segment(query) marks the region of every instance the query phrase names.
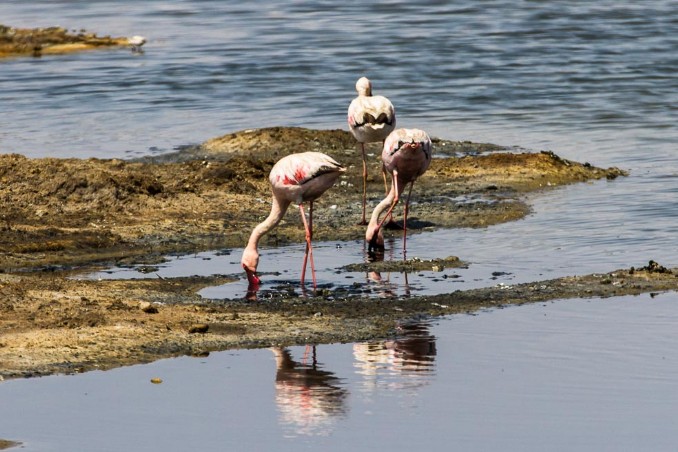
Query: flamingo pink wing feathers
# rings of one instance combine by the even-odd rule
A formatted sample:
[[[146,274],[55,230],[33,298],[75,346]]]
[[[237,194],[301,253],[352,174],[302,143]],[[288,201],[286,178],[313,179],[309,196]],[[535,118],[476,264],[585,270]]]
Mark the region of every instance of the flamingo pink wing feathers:
[[[287,156],[278,161],[270,173],[269,179],[273,187],[282,188],[296,186],[302,186],[315,179],[325,174],[332,173],[338,174],[346,170],[343,166],[330,157],[320,152],[305,152]],[[325,190],[331,186],[336,178],[335,177]]]

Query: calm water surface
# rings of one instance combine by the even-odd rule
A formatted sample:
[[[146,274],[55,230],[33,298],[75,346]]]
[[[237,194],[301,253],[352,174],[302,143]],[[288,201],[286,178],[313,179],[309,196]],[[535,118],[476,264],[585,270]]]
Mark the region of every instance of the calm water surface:
[[[678,366],[676,293],[589,301],[571,300],[494,310],[474,316],[460,315],[435,321],[401,325],[401,335],[388,341],[268,350],[219,352],[203,358],[180,358],[105,372],[2,382],[0,386],[0,434],[22,440],[26,451],[145,451],[366,450],[484,450],[559,451],[674,450],[678,439],[678,382],[675,377]],[[162,378],[162,384],[151,384],[151,378]]]
[[[381,275],[381,282],[362,274],[335,274],[336,267],[363,260],[362,241],[318,244],[319,277],[323,285],[363,285],[372,296],[433,293],[477,286],[513,283],[643,265],[651,258],[670,266],[678,265],[677,235],[678,3],[674,0],[580,2],[576,1],[376,2],[150,1],[41,1],[0,3],[0,22],[25,27],[58,25],[113,35],[145,34],[149,40],[142,55],[121,49],[45,58],[23,58],[0,61],[0,153],[16,152],[31,156],[127,158],[159,154],[236,130],[277,125],[347,129],[344,116],[358,76],[369,75],[377,93],[387,95],[396,105],[399,126],[420,126],[436,136],[553,151],[566,158],[631,170],[630,177],[558,189],[531,197],[534,213],[524,220],[485,229],[441,231],[411,237],[407,255],[428,258],[456,255],[470,264],[467,269],[447,269],[437,274]],[[0,437],[25,441],[27,450],[235,450],[249,441],[262,449],[392,449],[529,450],[670,450],[675,443],[676,296],[667,296],[537,305],[445,319],[412,332],[428,355],[410,363],[393,343],[317,346],[317,367],[302,347],[278,352],[280,371],[271,350],[214,354],[206,359],[178,359],[109,372],[0,383]],[[238,249],[171,258],[158,275],[238,273]],[[260,270],[281,274],[267,276],[265,290],[297,282],[301,246],[265,250]],[[203,291],[204,297],[241,298],[245,287],[243,281]],[[132,269],[114,269],[97,277],[141,276]],[[387,258],[400,258],[400,239],[387,244]],[[157,374],[166,381],[156,387],[148,381]],[[290,360],[301,363],[286,374]]]

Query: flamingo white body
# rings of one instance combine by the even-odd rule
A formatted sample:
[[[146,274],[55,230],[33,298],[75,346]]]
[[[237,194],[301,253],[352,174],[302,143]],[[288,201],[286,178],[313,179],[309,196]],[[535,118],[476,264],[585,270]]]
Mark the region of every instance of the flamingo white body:
[[[360,224],[366,224],[366,198],[367,166],[365,148],[365,143],[376,142],[383,142],[386,138],[395,128],[396,123],[395,110],[392,103],[386,97],[372,94],[372,88],[370,80],[363,76],[356,83],[357,97],[353,99],[348,108],[348,123],[350,131],[361,145],[363,165],[363,188],[362,211],[362,220]]]
[[[409,183],[410,187],[405,204],[404,219],[403,253],[406,254],[407,217],[413,184],[430,166],[432,154],[432,146],[431,141],[427,133],[419,129],[397,129],[390,134],[385,141],[382,154],[382,160],[385,168],[392,176],[391,188],[387,196],[375,207],[366,231],[366,239],[369,244],[369,249],[383,248],[384,242],[382,228],[384,222],[398,202],[405,186]],[[388,208],[383,220],[379,220],[382,212]]]
[[[241,263],[246,273],[250,286],[258,286],[260,280],[256,273],[259,261],[258,243],[262,236],[278,225],[291,203],[297,203],[299,207],[306,234],[306,249],[302,268],[301,283],[304,284],[307,261],[310,255],[313,284],[315,289],[316,281],[311,244],[312,230],[313,202],[332,186],[338,178],[346,170],[343,166],[327,155],[317,152],[306,152],[286,156],[279,160],[272,169],[269,176],[272,192],[272,206],[269,216],[261,223],[254,228],[242,256]],[[305,202],[309,202],[309,218],[308,223],[302,206]]]

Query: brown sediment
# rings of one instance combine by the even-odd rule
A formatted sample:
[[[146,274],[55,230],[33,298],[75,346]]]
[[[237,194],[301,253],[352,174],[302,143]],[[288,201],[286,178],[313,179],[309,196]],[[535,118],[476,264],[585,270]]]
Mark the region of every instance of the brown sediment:
[[[20,56],[37,56],[69,53],[102,48],[128,45],[128,39],[124,37],[99,36],[84,30],[70,32],[66,29],[61,27],[52,27],[28,29],[11,27],[0,24],[0,58]]]
[[[17,154],[0,155],[0,201],[5,207],[0,214],[0,271],[51,265],[77,265],[137,256],[142,257],[167,253],[243,246],[254,225],[265,218],[270,208],[269,170],[280,157],[294,152],[317,150],[327,153],[348,167],[348,171],[330,191],[316,202],[314,238],[320,240],[349,240],[362,237],[365,229],[355,224],[360,212],[361,156],[350,134],[342,130],[326,131],[293,128],[273,128],[239,132],[172,156],[172,162],[85,159],[30,159]],[[433,150],[438,153],[448,152],[459,156],[434,160],[428,172],[416,183],[413,196],[418,203],[411,213],[409,228],[412,233],[436,228],[481,227],[522,218],[531,211],[522,194],[540,189],[589,180],[613,178],[626,173],[616,168],[603,169],[562,159],[551,153],[500,153],[497,146],[436,140]],[[299,217],[288,215],[264,241],[271,245],[300,241],[303,234]],[[384,195],[378,155],[370,156],[368,188],[370,206],[376,205]],[[220,152],[216,142],[228,143]],[[379,154],[377,147],[370,147],[372,154]]]
[[[205,300],[196,294],[200,288],[230,282],[229,276],[99,281],[74,279],[73,267],[91,269],[97,263],[154,263],[165,254],[244,246],[252,227],[266,217],[270,208],[268,173],[276,160],[289,153],[316,150],[329,154],[349,168],[338,184],[315,203],[315,240],[352,240],[363,237],[364,227],[355,226],[361,210],[361,156],[349,132],[277,127],[232,133],[167,157],[134,161],[90,159],[31,159],[18,155],[0,155],[0,333],[0,375],[6,378],[106,368],[149,361],[163,357],[242,347],[259,347],[281,344],[361,340],[390,334],[396,321],[421,313],[435,315],[472,311],[484,307],[570,297],[592,297],[675,289],[676,279],[671,269],[661,273],[655,268],[497,288],[452,293],[444,296],[378,300],[362,298],[360,289],[321,290],[316,298],[303,298],[284,292],[267,301]],[[626,173],[616,168],[603,169],[563,159],[550,152],[534,153],[510,152],[495,145],[435,140],[433,152],[451,157],[434,160],[428,172],[415,184],[409,231],[413,233],[439,228],[480,227],[523,218],[530,210],[523,194],[576,182],[614,178]],[[265,238],[267,246],[303,240],[303,231],[297,215],[288,214],[278,228]],[[372,207],[383,197],[378,146],[370,146],[368,191]],[[434,271],[461,264],[456,256],[440,261],[412,261],[411,267],[367,267],[364,271]]]
[[[348,342],[387,337],[393,333],[399,321],[422,315],[436,316],[472,312],[485,308],[494,308],[559,299],[605,297],[676,290],[678,286],[677,270],[656,271],[648,267],[644,269],[626,269],[604,274],[562,278],[515,285],[502,285],[425,297],[362,298],[359,293],[324,291],[314,297],[300,297],[281,292],[277,297],[264,300],[205,300],[194,294],[201,287],[221,284],[229,280],[222,277],[157,279],[126,281],[80,281],[64,278],[65,275],[40,273],[4,276],[0,291],[3,300],[0,311],[0,376],[10,378],[85,371],[148,362],[164,357],[202,354],[216,350],[314,343]]]
[[[1,439],[0,440],[0,450],[8,449],[14,447],[20,446],[22,444],[18,442]]]

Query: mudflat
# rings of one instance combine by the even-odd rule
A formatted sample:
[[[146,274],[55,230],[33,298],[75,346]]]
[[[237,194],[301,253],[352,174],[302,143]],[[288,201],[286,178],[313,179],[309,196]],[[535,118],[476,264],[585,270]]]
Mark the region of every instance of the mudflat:
[[[324,289],[302,297],[286,292],[270,299],[212,300],[197,296],[198,289],[243,278],[243,274],[203,277],[97,281],[75,278],[77,273],[107,265],[125,263],[157,263],[167,254],[244,246],[252,228],[266,216],[270,208],[269,171],[277,159],[292,152],[317,151],[327,153],[346,166],[349,170],[315,205],[315,240],[353,240],[364,236],[364,226],[357,226],[361,208],[361,155],[355,140],[347,131],[273,127],[231,133],[170,155],[133,161],[92,159],[30,159],[20,155],[0,155],[0,198],[3,204],[0,220],[0,377],[9,378],[104,369],[179,355],[202,354],[222,349],[363,340],[392,335],[398,322],[415,316],[471,312],[481,308],[573,297],[599,297],[676,289],[676,272],[653,262],[643,269],[616,270],[611,273],[449,293],[433,297],[367,299],[349,288]],[[623,170],[564,160],[551,152],[524,153],[494,145],[434,139],[434,159],[429,170],[415,185],[416,209],[412,210],[407,232],[418,233],[438,228],[479,227],[520,219],[531,211],[524,194],[574,183],[626,176]],[[363,271],[390,264],[389,271],[437,271],[440,267],[457,265],[473,256],[452,256],[442,261],[409,261],[405,263],[355,263]],[[264,239],[267,246],[302,241],[303,231],[298,215],[288,214],[278,228]],[[368,193],[370,208],[382,199],[384,190],[380,169],[379,145],[370,146]]]

